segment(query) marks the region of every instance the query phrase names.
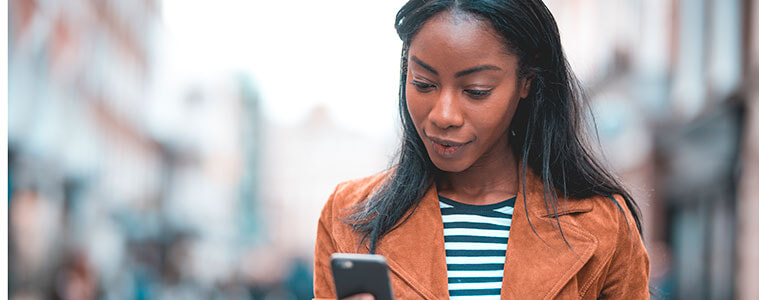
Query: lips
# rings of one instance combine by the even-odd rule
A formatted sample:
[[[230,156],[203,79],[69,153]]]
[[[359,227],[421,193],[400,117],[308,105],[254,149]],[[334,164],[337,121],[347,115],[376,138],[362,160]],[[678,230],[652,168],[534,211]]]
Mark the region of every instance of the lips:
[[[465,146],[470,142],[460,142],[443,139],[427,136],[432,143],[432,147],[435,152],[441,156],[445,157],[450,158],[454,156]]]

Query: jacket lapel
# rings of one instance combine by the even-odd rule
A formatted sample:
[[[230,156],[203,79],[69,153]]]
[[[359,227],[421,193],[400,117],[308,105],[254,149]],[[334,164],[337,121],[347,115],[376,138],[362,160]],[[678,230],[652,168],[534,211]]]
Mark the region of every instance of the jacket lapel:
[[[501,291],[502,299],[553,299],[569,281],[588,261],[596,249],[597,239],[586,231],[570,222],[569,218],[560,218],[564,238],[558,231],[555,220],[547,213],[543,200],[542,183],[538,177],[528,171],[525,194],[520,187],[515,205],[505,262],[503,284]],[[379,242],[376,253],[385,256],[390,270],[395,274],[420,296],[426,299],[448,299],[447,265],[445,257],[443,227],[436,186],[432,185],[405,223],[389,233]],[[586,212],[592,210],[592,201],[569,201],[560,204],[558,215]],[[564,237],[572,248],[566,246]]]
[[[376,253],[385,256],[389,269],[421,296],[427,299],[448,299],[447,268],[445,257],[443,227],[436,187],[433,185],[426,193],[417,207],[403,225],[388,233],[378,244]]]
[[[595,251],[598,242],[596,238],[581,228],[572,224],[570,218],[562,218],[561,215],[586,212],[592,210],[592,202],[572,200],[561,203],[558,209],[564,238],[558,230],[555,219],[548,214],[545,207],[542,183],[538,177],[528,172],[526,187],[526,201],[521,184],[515,205],[505,262],[503,284],[501,292],[502,299],[553,299],[569,281],[587,262]],[[565,240],[571,247],[566,246]]]

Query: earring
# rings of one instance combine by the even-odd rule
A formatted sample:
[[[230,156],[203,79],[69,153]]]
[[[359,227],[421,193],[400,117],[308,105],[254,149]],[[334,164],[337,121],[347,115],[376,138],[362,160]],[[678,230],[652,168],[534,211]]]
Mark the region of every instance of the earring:
[[[516,135],[516,134],[514,130],[512,128],[511,133],[511,134],[514,138]]]

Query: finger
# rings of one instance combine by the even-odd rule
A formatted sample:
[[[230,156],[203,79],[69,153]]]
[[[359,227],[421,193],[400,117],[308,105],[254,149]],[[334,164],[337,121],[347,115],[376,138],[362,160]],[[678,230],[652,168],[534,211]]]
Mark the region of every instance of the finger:
[[[360,293],[362,294],[357,294],[341,299],[344,300],[373,300],[375,299],[372,294],[366,293]]]

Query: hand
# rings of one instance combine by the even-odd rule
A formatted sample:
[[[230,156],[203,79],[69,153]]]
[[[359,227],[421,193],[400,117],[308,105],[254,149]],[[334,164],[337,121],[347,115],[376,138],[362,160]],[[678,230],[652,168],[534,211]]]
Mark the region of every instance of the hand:
[[[344,298],[340,299],[343,300],[373,300],[375,299],[373,295],[368,293],[360,293],[362,294],[357,294]]]

